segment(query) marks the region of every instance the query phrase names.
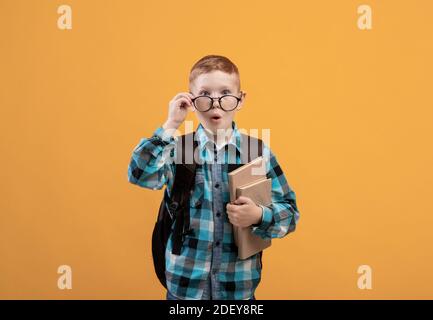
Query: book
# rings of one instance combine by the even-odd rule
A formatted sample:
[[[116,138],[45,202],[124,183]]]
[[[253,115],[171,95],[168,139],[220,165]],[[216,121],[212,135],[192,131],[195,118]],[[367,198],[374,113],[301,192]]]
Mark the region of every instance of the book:
[[[240,196],[245,196],[251,198],[256,204],[267,205],[271,204],[272,180],[266,178],[266,172],[264,169],[264,161],[262,157],[259,157],[235,170],[234,170],[228,174],[229,179],[230,201],[232,202]],[[234,238],[236,244],[238,248],[238,257],[241,259],[245,259],[271,246],[271,239],[264,239],[252,232],[252,226],[246,227],[241,227],[233,226]]]
[[[230,201],[234,201],[236,198],[236,188],[256,181],[261,180],[266,178],[266,173],[264,169],[264,161],[262,155],[248,163],[243,165],[236,169],[228,173],[230,197]]]
[[[264,239],[252,233],[251,227],[238,228],[237,232],[238,256],[242,259],[247,258],[263,250],[271,245],[271,239]],[[266,206],[271,203],[272,179],[263,179],[241,187],[238,187],[236,193],[237,197],[244,196],[251,198],[255,203]]]

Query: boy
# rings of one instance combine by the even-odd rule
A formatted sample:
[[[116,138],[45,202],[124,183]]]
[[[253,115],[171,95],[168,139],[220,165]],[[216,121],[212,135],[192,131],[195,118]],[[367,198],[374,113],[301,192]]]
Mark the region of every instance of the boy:
[[[168,194],[172,187],[174,174],[174,165],[168,161],[170,152],[176,152],[176,142],[175,131],[183,122],[189,110],[195,112],[200,123],[195,133],[195,138],[198,142],[198,156],[204,163],[197,168],[194,187],[190,199],[190,225],[196,233],[188,236],[180,255],[172,254],[171,236],[168,240],[166,252],[166,265],[167,299],[255,299],[254,293],[260,281],[262,266],[259,253],[243,260],[239,259],[235,250],[232,225],[243,227],[252,226],[252,232],[263,238],[281,238],[295,230],[299,215],[294,192],[289,186],[281,169],[271,151],[263,143],[263,154],[266,160],[267,177],[272,179],[272,204],[268,206],[256,205],[249,197],[239,197],[230,205],[228,186],[227,166],[221,165],[222,154],[229,148],[236,151],[236,163],[240,163],[240,141],[242,137],[233,119],[236,113],[244,103],[246,93],[240,90],[240,79],[237,67],[226,57],[214,55],[204,57],[195,63],[190,72],[189,85],[190,92],[179,93],[169,103],[168,117],[164,124],[155,131],[151,139],[142,139],[133,152],[128,172],[129,181],[142,187],[153,189],[161,189],[165,184]]]

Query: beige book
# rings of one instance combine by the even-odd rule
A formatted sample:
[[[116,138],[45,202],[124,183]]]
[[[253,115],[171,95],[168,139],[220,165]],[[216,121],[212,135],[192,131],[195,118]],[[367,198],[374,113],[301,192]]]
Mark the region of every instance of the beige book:
[[[261,180],[266,178],[265,172],[260,172],[260,168],[262,168],[264,163],[262,156],[255,159],[248,163],[243,165],[236,169],[228,173],[229,185],[230,198],[230,202],[233,202],[237,198],[236,193],[236,187],[244,185],[251,183],[255,181]],[[234,238],[236,245],[238,245],[238,241],[237,236],[238,235],[237,228],[233,226]]]
[[[236,198],[236,188],[244,185],[249,184],[255,181],[261,180],[266,178],[266,174],[265,170],[259,170],[264,167],[264,162],[263,157],[258,157],[250,162],[228,173],[230,197],[230,201],[234,201]]]
[[[238,256],[241,259],[245,259],[271,246],[271,239],[264,239],[252,232],[252,226],[247,227],[235,227],[237,236]],[[244,196],[251,198],[256,204],[267,205],[271,203],[272,179],[263,179],[248,185],[237,188],[237,197]]]
[[[259,157],[249,163],[229,173],[229,180],[230,198],[231,202],[241,195],[251,198],[256,204],[269,205],[271,202],[271,179],[266,179],[266,170],[260,170],[260,168],[264,168],[264,161],[262,157]],[[242,228],[240,227],[233,226],[233,229],[235,242],[238,248],[238,257],[241,259],[245,259],[263,250],[271,245],[271,239],[264,239],[259,236],[252,233],[252,226]]]

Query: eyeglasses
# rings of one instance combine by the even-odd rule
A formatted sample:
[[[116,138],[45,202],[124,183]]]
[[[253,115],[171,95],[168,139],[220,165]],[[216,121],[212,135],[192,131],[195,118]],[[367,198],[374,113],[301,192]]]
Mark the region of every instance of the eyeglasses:
[[[220,97],[214,97],[204,96],[198,96],[192,99],[193,104],[196,109],[201,112],[206,112],[213,108],[213,101],[217,99],[220,108],[225,111],[231,111],[235,109],[239,104],[242,98],[232,95],[224,95]]]

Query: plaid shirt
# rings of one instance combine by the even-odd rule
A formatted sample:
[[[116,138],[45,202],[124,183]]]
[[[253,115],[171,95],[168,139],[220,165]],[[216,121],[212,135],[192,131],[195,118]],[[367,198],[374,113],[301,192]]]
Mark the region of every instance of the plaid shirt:
[[[195,230],[195,234],[187,235],[180,255],[172,255],[172,237],[168,239],[166,254],[166,268],[167,288],[174,295],[182,299],[201,299],[211,269],[212,257],[215,253],[214,214],[214,201],[222,201],[222,213],[218,212],[219,219],[223,219],[223,229],[221,245],[217,244],[220,249],[220,253],[217,279],[220,285],[220,299],[238,300],[251,298],[260,281],[262,267],[259,253],[241,261],[237,256],[237,249],[234,243],[233,230],[225,209],[229,200],[227,165],[215,163],[215,153],[223,152],[225,148],[218,148],[208,136],[200,123],[196,131],[199,154],[204,163],[197,167],[194,189],[190,198],[190,227]],[[167,185],[166,191],[169,195],[173,183],[175,163],[167,161],[167,155],[175,153],[177,137],[171,137],[165,134],[163,128],[159,127],[150,138],[143,138],[133,151],[128,171],[128,181],[145,188],[160,189]],[[272,203],[268,206],[262,206],[262,221],[257,225],[252,227],[252,232],[263,238],[281,238],[294,231],[299,218],[295,194],[288,184],[275,156],[265,144],[263,144],[263,155],[266,161],[267,178],[272,178]],[[228,143],[240,151],[236,154],[236,163],[242,163],[240,157],[242,136],[233,121],[234,130]],[[219,187],[220,196],[218,198],[215,191],[215,183],[212,179],[213,166],[220,166],[218,172],[221,183]]]

